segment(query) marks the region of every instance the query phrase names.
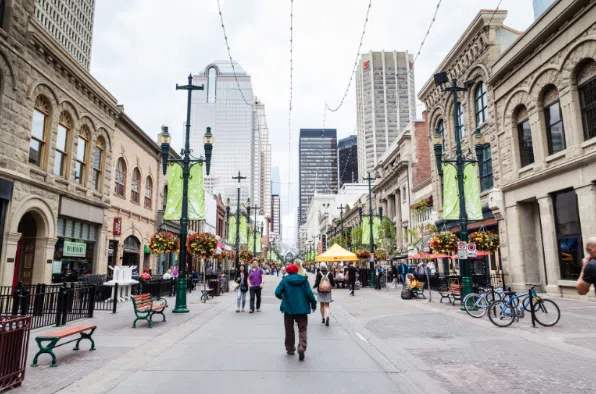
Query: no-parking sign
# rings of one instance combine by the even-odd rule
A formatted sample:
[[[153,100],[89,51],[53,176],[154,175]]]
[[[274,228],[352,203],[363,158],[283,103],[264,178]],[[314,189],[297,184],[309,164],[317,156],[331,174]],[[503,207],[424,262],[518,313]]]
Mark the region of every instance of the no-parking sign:
[[[475,243],[469,243],[467,246],[467,251],[468,257],[477,257],[477,251]]]

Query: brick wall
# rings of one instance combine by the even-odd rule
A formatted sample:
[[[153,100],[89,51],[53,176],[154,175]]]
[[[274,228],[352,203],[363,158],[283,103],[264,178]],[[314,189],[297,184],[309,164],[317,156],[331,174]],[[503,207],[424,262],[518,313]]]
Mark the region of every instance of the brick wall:
[[[414,131],[416,163],[413,167],[413,190],[416,190],[426,184],[431,179],[431,152],[428,128],[428,114],[425,110],[423,113],[423,122],[414,122]]]

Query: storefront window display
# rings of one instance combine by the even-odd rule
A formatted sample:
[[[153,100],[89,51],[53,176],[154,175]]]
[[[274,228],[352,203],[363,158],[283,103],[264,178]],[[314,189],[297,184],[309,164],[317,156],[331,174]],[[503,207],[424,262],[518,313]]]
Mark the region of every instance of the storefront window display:
[[[93,273],[95,250],[96,240],[98,229],[97,225],[64,218],[58,218],[57,229],[58,241],[56,242],[54,256],[52,282],[56,283],[76,281],[82,276]]]

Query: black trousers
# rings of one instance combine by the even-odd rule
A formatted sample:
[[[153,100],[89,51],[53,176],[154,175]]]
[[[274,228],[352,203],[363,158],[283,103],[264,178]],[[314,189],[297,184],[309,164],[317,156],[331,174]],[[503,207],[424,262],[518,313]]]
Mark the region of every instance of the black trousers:
[[[355,281],[349,281],[348,286],[351,294],[354,294],[355,290]]]
[[[258,287],[250,287],[250,310],[254,310],[255,308],[255,295],[256,297],[256,309],[260,309],[261,303],[261,294],[262,288],[257,286]]]

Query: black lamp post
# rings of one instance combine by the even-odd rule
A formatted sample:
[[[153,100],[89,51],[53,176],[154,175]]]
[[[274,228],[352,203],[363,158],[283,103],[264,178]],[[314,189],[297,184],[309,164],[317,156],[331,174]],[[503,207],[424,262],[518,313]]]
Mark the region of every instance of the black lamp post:
[[[442,86],[450,81],[446,72],[436,73],[434,77],[435,84],[440,87],[442,91],[451,93],[453,98],[453,112],[456,148],[456,156],[455,160],[443,160],[443,137],[437,129],[433,137],[434,151],[436,158],[438,174],[441,178],[441,183],[443,174],[442,167],[442,163],[450,163],[456,167],[457,172],[459,199],[459,206],[460,210],[459,215],[460,235],[461,241],[468,242],[468,218],[465,205],[464,186],[464,168],[466,163],[470,163],[481,162],[483,155],[483,137],[478,128],[474,136],[476,141],[476,152],[478,160],[469,159],[465,159],[462,153],[460,130],[461,126],[458,117],[458,98],[457,93],[466,91],[474,85],[474,80],[466,81],[463,87],[458,87],[456,78],[452,78],[451,82],[451,86],[444,87]],[[461,268],[461,272],[463,288],[463,297],[472,292],[472,280],[470,274],[470,265],[468,259],[463,259]]]
[[[370,217],[369,223],[370,239],[369,248],[372,257],[374,253],[374,245],[373,224],[373,220],[374,216],[372,206],[372,182],[377,178],[371,177],[370,171],[367,178],[363,178],[363,180],[368,181],[369,195],[369,215],[365,215]],[[369,265],[370,269],[369,282],[369,287],[374,287],[375,279],[374,264],[372,259]],[[365,231],[365,229],[362,230]]]
[[[254,217],[253,236],[253,254],[256,258],[256,243],[257,223],[257,216],[258,210],[261,207],[255,206],[251,208],[255,209],[254,210]]]
[[[344,208],[345,208],[342,203],[339,205],[341,206],[336,208],[340,210],[340,224],[341,228],[340,245],[341,246],[343,247],[343,245],[341,245],[342,241],[345,236],[344,228],[343,213]],[[346,245],[347,247],[347,244]]]
[[[240,236],[239,232],[240,216],[240,181],[247,178],[245,176],[241,176],[241,172],[239,171],[237,176],[231,178],[238,181],[237,194],[237,206],[235,216],[236,216],[235,249],[236,254],[235,263],[235,269],[238,270],[240,265],[239,256]],[[226,205],[226,211],[229,219],[230,201],[228,197]]]
[[[167,127],[162,127],[162,132],[159,136],[159,141],[161,144],[163,173],[166,174],[168,163],[173,162],[178,163],[182,165],[183,186],[182,201],[180,224],[181,228],[180,233],[180,237],[179,272],[176,295],[176,302],[173,313],[187,313],[189,312],[186,302],[186,291],[187,287],[186,276],[186,262],[187,258],[186,241],[188,230],[188,185],[191,166],[197,164],[201,165],[206,164],[206,174],[209,175],[211,157],[214,139],[209,127],[203,138],[205,154],[205,158],[191,159],[190,154],[190,131],[191,99],[193,90],[203,90],[203,85],[199,86],[192,85],[192,75],[188,75],[188,85],[181,86],[176,85],[177,90],[188,90],[186,129],[184,154],[182,159],[170,159],[169,153],[171,138]]]
[[[380,199],[379,200],[378,214],[381,222],[383,221],[383,208],[381,204],[384,202],[382,201],[384,200]]]

